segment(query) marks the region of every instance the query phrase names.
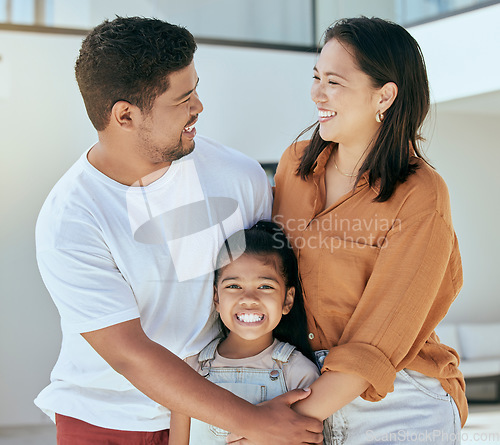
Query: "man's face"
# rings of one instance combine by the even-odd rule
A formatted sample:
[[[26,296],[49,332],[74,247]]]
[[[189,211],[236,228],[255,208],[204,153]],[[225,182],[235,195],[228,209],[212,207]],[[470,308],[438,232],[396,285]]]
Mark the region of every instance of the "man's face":
[[[172,162],[192,152],[194,148],[194,138],[196,134],[195,124],[199,114],[203,110],[203,106],[197,94],[196,89],[199,80],[193,62],[189,66],[169,75],[169,87],[166,92],[156,98],[150,111],[143,114],[143,120],[139,127],[139,149],[151,162],[156,163]]]

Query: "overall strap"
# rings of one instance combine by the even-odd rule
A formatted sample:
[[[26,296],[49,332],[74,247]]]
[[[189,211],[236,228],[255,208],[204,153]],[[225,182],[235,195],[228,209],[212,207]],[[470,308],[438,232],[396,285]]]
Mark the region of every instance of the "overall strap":
[[[201,363],[211,360],[213,360],[215,357],[216,350],[218,345],[222,339],[220,337],[215,339],[204,348],[203,349],[200,353],[198,358],[198,362]]]
[[[296,348],[288,343],[284,342],[279,342],[274,349],[272,355],[272,359],[283,363],[287,363],[291,355]]]

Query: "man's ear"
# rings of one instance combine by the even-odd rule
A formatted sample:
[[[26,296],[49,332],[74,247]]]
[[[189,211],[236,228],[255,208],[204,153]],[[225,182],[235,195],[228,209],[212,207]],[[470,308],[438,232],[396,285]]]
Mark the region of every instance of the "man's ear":
[[[393,103],[397,96],[398,92],[398,86],[393,82],[388,82],[379,90],[378,99],[378,109],[381,113],[385,113],[390,107]]]
[[[293,306],[295,294],[295,287],[289,287],[286,292],[285,299],[283,304],[283,308],[282,313],[284,315],[288,314],[291,310]]]
[[[111,123],[118,125],[121,129],[125,130],[129,130],[133,128],[136,124],[141,115],[140,109],[136,106],[131,104],[126,101],[122,100],[116,102],[113,106],[111,112]]]

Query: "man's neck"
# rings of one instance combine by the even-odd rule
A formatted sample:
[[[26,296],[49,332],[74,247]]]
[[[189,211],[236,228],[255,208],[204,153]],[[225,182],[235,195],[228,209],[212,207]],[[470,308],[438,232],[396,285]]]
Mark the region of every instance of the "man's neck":
[[[90,164],[102,173],[117,182],[129,186],[147,186],[163,176],[172,163],[162,163],[154,164],[146,161],[138,155],[125,152],[121,152],[111,146],[100,140],[97,144],[93,146],[89,152],[87,157]]]

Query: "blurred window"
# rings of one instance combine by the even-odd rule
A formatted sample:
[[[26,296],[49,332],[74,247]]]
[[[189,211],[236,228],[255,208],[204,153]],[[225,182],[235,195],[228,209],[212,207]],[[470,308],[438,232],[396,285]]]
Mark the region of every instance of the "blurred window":
[[[192,0],[185,2],[172,0],[0,0],[0,26],[32,26],[41,31],[55,28],[69,32],[83,33],[106,19],[112,20],[116,15],[155,17],[187,27],[199,41],[246,44],[250,46],[269,45],[307,49],[319,45],[323,31],[338,18],[364,15],[369,17],[376,16],[394,21],[404,26],[409,26],[490,5],[500,2],[488,0],[284,0]]]

